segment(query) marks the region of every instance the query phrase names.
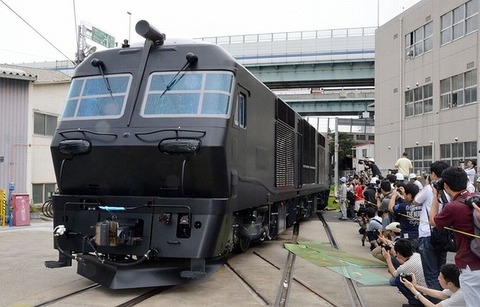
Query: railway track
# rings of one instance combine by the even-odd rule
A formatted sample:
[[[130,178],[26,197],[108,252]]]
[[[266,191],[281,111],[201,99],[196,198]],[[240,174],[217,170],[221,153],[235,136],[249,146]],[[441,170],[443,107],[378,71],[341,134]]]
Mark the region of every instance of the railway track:
[[[364,307],[366,304],[357,283],[353,280],[347,277],[343,277],[347,292],[349,298],[352,306]],[[339,249],[338,245],[328,224],[325,220],[321,212],[318,212],[317,215],[322,223],[328,238],[332,247],[336,249]]]
[[[99,284],[95,283],[88,286],[67,293],[52,297],[40,303],[36,303],[31,307],[56,306],[70,306],[79,305],[75,302],[79,300],[83,300],[82,298],[78,299],[77,297],[82,295],[94,297],[97,293],[105,293],[109,296],[108,292],[114,292],[116,291],[103,289]],[[140,289],[121,291],[125,300],[120,299],[121,302],[113,302],[113,304],[109,304],[109,306],[124,307],[128,307],[135,306],[165,291],[172,287],[156,287],[158,288]],[[98,305],[93,300],[89,304],[87,299],[85,301],[86,305],[94,304],[94,306]],[[131,295],[124,295],[129,291]]]
[[[295,243],[299,241],[320,242],[338,248],[337,241],[324,218],[320,214],[288,230],[273,241],[267,241],[253,247],[243,254],[230,255],[222,268],[205,282],[172,287],[119,290],[111,290],[92,283],[83,278],[71,279],[73,267],[66,275],[70,279],[63,282],[30,294],[24,298],[18,297],[15,304],[6,304],[5,306],[111,306],[181,306],[226,306],[303,306],[366,306],[364,295],[369,299],[369,306],[373,306],[371,298],[375,288],[358,286],[355,282],[324,267],[320,267],[292,254],[284,247],[284,243]],[[338,234],[343,248],[352,249],[352,244],[359,244],[357,249],[363,251],[355,236],[351,237],[352,241],[346,241],[342,231]],[[356,226],[352,223],[343,223],[342,227],[349,228],[348,233],[356,231]],[[388,287],[379,291],[391,291],[396,293],[395,289]],[[331,223],[339,223],[334,221],[325,213],[327,221]],[[55,271],[55,276],[64,274],[64,270]],[[47,275],[51,276],[50,271],[46,271]]]

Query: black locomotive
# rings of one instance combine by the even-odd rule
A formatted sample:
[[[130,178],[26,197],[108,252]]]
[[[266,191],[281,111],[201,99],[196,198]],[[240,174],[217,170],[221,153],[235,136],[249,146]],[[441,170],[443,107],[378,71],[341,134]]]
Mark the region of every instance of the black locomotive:
[[[58,192],[53,197],[55,247],[60,253],[59,261],[46,261],[47,267],[69,266],[73,260],[79,261],[77,273],[112,289],[181,284],[205,279],[220,266],[225,255],[235,249],[245,251],[251,243],[273,238],[298,221],[313,214],[319,207],[324,206],[328,195],[327,171],[327,146],[325,138],[220,47],[205,43],[169,40],[144,20],[136,24],[136,32],[146,39],[144,44],[96,52],[76,68],[63,114],[51,146],[58,187]]]

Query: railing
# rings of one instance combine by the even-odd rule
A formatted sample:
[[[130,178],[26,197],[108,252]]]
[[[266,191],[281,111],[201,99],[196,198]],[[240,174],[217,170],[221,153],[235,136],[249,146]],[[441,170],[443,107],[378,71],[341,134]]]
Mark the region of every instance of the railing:
[[[225,36],[212,37],[196,38],[199,40],[221,45],[251,43],[296,40],[304,40],[326,38],[356,37],[361,36],[374,36],[376,27],[365,27],[361,28],[348,28],[338,29],[320,30],[306,31],[284,32],[270,33],[252,34]]]

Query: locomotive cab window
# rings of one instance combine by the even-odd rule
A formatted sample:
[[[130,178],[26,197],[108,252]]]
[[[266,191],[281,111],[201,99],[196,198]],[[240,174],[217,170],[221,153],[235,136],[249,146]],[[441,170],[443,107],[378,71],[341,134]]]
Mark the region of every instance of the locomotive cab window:
[[[235,119],[235,124],[242,128],[246,128],[246,95],[243,93],[238,93],[237,100],[237,108],[235,114],[234,121]]]
[[[67,120],[71,120],[104,118],[120,118],[124,112],[128,93],[132,79],[131,75],[108,75],[104,78],[100,76],[74,79],[71,84],[65,108],[63,112],[62,119]]]
[[[179,75],[175,72],[164,72],[154,73],[150,76],[147,87],[147,92],[142,106],[141,115],[144,117],[173,117],[177,116],[220,117],[228,117],[230,107],[230,103],[233,80],[233,74],[228,72],[212,72],[183,72]]]

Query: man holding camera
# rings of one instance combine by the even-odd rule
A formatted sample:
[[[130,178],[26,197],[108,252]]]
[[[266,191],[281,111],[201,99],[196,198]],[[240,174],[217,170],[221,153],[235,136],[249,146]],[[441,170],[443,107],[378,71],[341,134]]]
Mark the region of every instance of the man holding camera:
[[[464,295],[467,306],[477,306],[480,301],[480,258],[473,253],[470,248],[471,237],[463,233],[473,234],[474,230],[472,208],[465,204],[465,200],[473,195],[466,190],[468,179],[467,175],[463,169],[458,167],[449,167],[441,173],[441,180],[435,184],[433,190],[434,196],[429,217],[430,224],[439,228],[450,227],[455,228],[455,235],[457,250],[455,257],[455,264],[460,270],[460,286]],[[437,194],[442,189],[451,197],[451,201],[439,213],[439,206]]]
[[[423,305],[402,282],[399,278],[411,278],[410,273],[415,273],[417,284],[426,287],[421,258],[419,254],[414,252],[413,246],[409,240],[404,238],[402,238],[397,240],[393,247],[393,254],[400,264],[396,270],[389,253],[385,248],[382,248],[382,254],[387,263],[388,271],[395,279],[395,284],[399,290],[408,300],[408,304],[403,304],[402,307],[419,306],[423,306]]]
[[[441,290],[441,286],[438,280],[439,270],[442,265],[446,263],[447,251],[438,251],[430,244],[431,232],[431,227],[429,223],[429,216],[432,216],[431,209],[433,198],[433,189],[431,182],[436,181],[439,179],[443,171],[449,167],[449,165],[442,161],[436,161],[430,165],[430,173],[427,179],[428,184],[415,196],[413,204],[422,208],[418,230],[419,236],[418,243],[419,241],[418,251],[421,256],[424,273],[428,287],[432,289]],[[449,202],[444,196],[441,198],[443,203]]]

